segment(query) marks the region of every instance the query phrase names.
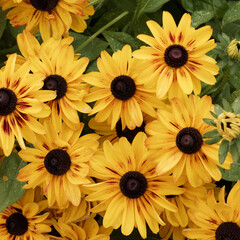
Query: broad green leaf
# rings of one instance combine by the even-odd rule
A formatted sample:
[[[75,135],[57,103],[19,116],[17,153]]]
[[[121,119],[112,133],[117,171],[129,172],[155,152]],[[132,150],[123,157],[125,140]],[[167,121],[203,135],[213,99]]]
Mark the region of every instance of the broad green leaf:
[[[143,12],[150,13],[154,12],[160,9],[165,3],[169,2],[169,0],[142,0],[142,4],[144,7]]]
[[[240,95],[240,89],[238,89],[234,91],[228,99],[229,102],[232,103],[236,100],[234,99],[237,99]],[[236,105],[235,107],[237,107]]]
[[[222,174],[222,179],[229,181],[236,181],[240,180],[240,163],[233,163],[232,162],[231,167],[229,170],[220,168],[219,166],[219,168]]]
[[[16,179],[20,169],[26,165],[18,155],[18,154],[14,152],[8,157],[4,158],[0,167],[0,212],[1,212],[8,206],[16,202],[24,195],[25,191],[22,187],[22,186],[26,184],[24,182],[20,182]]]
[[[209,125],[217,127],[216,126],[216,122],[212,119],[203,118],[203,121]]]
[[[91,61],[97,58],[101,52],[102,51],[106,49],[108,45],[108,43],[100,39],[96,38],[95,38],[87,45],[80,51],[81,56],[88,57],[90,61]],[[75,49],[88,39],[88,37],[74,32],[70,32],[70,36],[74,36],[74,40],[72,44]]]
[[[212,139],[206,140],[203,142],[205,143],[209,145],[210,145],[214,144],[218,142],[223,138],[221,136],[218,136],[214,137]]]
[[[209,21],[214,17],[214,12],[212,11],[202,10],[200,11],[194,11],[192,14],[192,27],[196,28],[197,27],[200,25]]]
[[[223,26],[229,23],[235,22],[236,21],[240,19],[240,2],[237,2],[231,6],[230,7],[227,11],[223,17],[222,22],[222,24]]]
[[[0,10],[0,40],[5,29],[7,21],[6,16],[6,12],[1,10],[1,7]]]
[[[219,134],[217,130],[218,129],[214,129],[214,130],[209,131],[205,133],[204,133],[202,137],[205,138],[211,138],[219,136]]]
[[[227,154],[229,150],[229,141],[228,141],[224,139],[221,143],[219,149],[218,153],[219,161],[220,164],[223,164],[226,158]]]
[[[125,44],[129,44],[132,48],[132,50],[136,50],[136,49],[140,48],[141,44],[141,41],[137,39],[126,33],[122,32],[104,31],[103,34],[106,39],[110,45],[113,51],[115,51],[122,48]]]
[[[234,162],[238,162],[238,160],[240,156],[240,144],[238,149],[238,146],[237,139],[236,139],[232,141],[231,141],[229,153],[230,152],[232,156]]]
[[[231,112],[232,110],[230,105],[228,101],[224,98],[222,100],[222,104],[225,111]]]
[[[240,96],[238,96],[234,101],[232,104],[232,108],[233,108],[235,114],[240,114]]]
[[[240,75],[234,74],[235,75],[231,75],[230,79],[230,83],[234,86],[235,89],[240,89]]]

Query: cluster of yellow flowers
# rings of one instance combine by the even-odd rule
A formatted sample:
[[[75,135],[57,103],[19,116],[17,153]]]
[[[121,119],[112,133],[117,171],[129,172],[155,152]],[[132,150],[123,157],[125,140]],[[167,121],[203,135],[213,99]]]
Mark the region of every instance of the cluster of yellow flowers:
[[[153,233],[158,233],[162,239],[168,239],[172,234],[173,240],[194,239],[220,240],[225,239],[236,240],[240,233],[240,208],[238,202],[240,195],[240,182],[236,183],[225,201],[225,189],[216,187],[215,182],[221,180],[221,173],[218,166],[229,170],[233,159],[229,153],[221,166],[218,161],[218,153],[219,143],[207,146],[202,136],[213,127],[206,124],[202,119],[211,117],[210,111],[213,107],[211,97],[207,96],[197,96],[201,91],[201,82],[213,85],[216,81],[215,76],[219,70],[214,59],[205,54],[217,45],[211,37],[212,31],[209,25],[198,29],[191,28],[191,15],[184,14],[177,27],[170,13],[163,11],[163,28],[153,21],[146,22],[153,36],[141,35],[137,37],[148,45],[132,52],[131,47],[126,45],[111,56],[104,50],[97,61],[98,72],[85,73],[89,60],[74,53],[72,45],[73,38],[67,35],[68,30],[82,31],[85,26],[85,19],[94,12],[86,0],[56,0],[48,1],[26,0],[3,0],[0,4],[3,9],[14,8],[6,14],[13,26],[26,24],[26,29],[16,37],[21,55],[13,54],[9,56],[5,66],[0,71],[0,145],[6,157],[13,152],[15,137],[21,149],[18,154],[28,164],[20,170],[17,179],[21,182],[26,182],[23,188],[27,190],[23,198],[16,203],[6,208],[0,215],[0,238],[6,240],[14,239],[19,240],[35,239],[108,240],[113,229],[121,228],[123,235],[130,235],[135,227],[143,238],[147,237],[146,222]],[[79,112],[93,116],[88,125],[96,133],[89,133],[81,136],[84,126],[79,116]],[[34,33],[39,30],[44,41],[40,43],[28,30]],[[94,102],[93,109],[86,103]],[[102,226],[97,222],[102,217]]]

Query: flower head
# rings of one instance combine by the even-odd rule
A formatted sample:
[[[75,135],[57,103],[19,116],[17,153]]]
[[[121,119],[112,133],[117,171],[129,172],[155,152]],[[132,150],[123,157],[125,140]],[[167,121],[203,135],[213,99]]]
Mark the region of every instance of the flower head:
[[[95,119],[98,122],[102,122],[107,121],[111,126],[111,130],[115,127],[117,122],[121,117],[122,128],[123,130],[126,126],[131,130],[142,125],[143,119],[143,112],[151,116],[155,117],[155,112],[154,108],[158,106],[159,100],[154,95],[154,89],[147,85],[148,80],[146,77],[142,77],[141,73],[143,73],[144,66],[144,62],[132,58],[132,53],[130,45],[125,45],[121,51],[119,50],[114,53],[112,57],[104,50],[101,54],[101,58],[98,59],[97,64],[100,72],[95,72],[87,74],[82,79],[95,87],[91,87],[91,92],[85,99],[89,102],[96,101],[91,115],[97,113]]]
[[[230,43],[227,48],[227,52],[229,56],[233,59],[237,60],[240,59],[240,41],[238,41],[235,39],[233,39]]]
[[[86,198],[87,201],[101,201],[98,205],[92,208],[92,212],[99,212],[106,211],[103,217],[103,226],[107,228],[111,226],[116,229],[121,226],[121,230],[124,235],[129,235],[133,230],[134,226],[137,227],[142,237],[146,238],[146,221],[150,228],[156,234],[159,230],[159,224],[163,225],[165,224],[159,216],[160,212],[165,208],[171,211],[177,211],[177,207],[172,204],[166,199],[165,195],[172,194],[177,195],[183,193],[184,189],[178,188],[172,181],[172,176],[158,176],[155,172],[155,166],[148,155],[148,150],[145,146],[146,135],[143,133],[138,133],[131,145],[125,137],[120,138],[113,146],[107,139],[103,145],[103,151],[96,152],[90,163],[91,165],[92,175],[99,179],[101,183],[91,184],[84,187],[92,191]]]
[[[30,163],[20,170],[17,179],[22,182],[27,181],[27,183],[23,188],[27,189],[39,186],[41,187],[48,200],[49,207],[67,208],[69,202],[76,206],[81,202],[81,184],[91,183],[88,178],[89,170],[89,161],[98,146],[98,135],[94,134],[89,134],[79,137],[83,128],[83,124],[80,124],[78,130],[74,131],[69,128],[63,123],[62,131],[58,134],[54,131],[50,121],[45,121],[44,125],[47,131],[46,136],[38,136],[37,140],[35,144],[35,148],[28,148],[25,150],[19,152],[19,156],[25,161]]]
[[[26,24],[26,29],[35,34],[39,29],[43,40],[46,40],[52,37],[59,39],[62,35],[67,34],[70,28],[77,32],[82,32],[86,29],[87,25],[85,21],[90,16],[94,14],[94,10],[93,5],[89,6],[89,0],[78,0],[74,1],[68,0],[26,0],[22,1],[10,0],[3,0],[0,4],[4,10],[12,8],[7,14],[7,18],[10,19],[10,23],[15,27],[21,26]]]
[[[153,81],[157,82],[156,89],[156,93],[159,98],[164,97],[169,92],[170,99],[177,92],[180,90],[189,95],[193,91],[197,94],[199,94],[201,90],[201,86],[200,81],[213,85],[217,81],[213,75],[217,74],[219,69],[214,59],[206,55],[205,54],[216,46],[216,45],[213,39],[209,40],[213,31],[210,26],[205,26],[196,30],[190,26],[191,22],[191,18],[190,14],[184,14],[180,21],[178,27],[170,13],[163,11],[163,28],[161,27],[155,22],[151,20],[147,22],[147,24],[154,37],[141,34],[137,37],[151,47],[141,47],[141,49],[134,52],[133,56],[140,59],[148,59],[146,66],[148,72],[153,75]]]
[[[213,127],[206,124],[202,119],[205,118],[211,118],[210,111],[212,107],[212,102],[210,96],[205,96],[201,98],[191,95],[182,100],[175,98],[170,101],[172,107],[171,111],[167,111],[164,109],[159,109],[157,113],[158,118],[147,125],[145,129],[150,136],[146,142],[147,146],[152,150],[153,154],[158,162],[157,171],[160,175],[170,171],[173,175],[174,180],[177,181],[183,173],[186,175],[190,184],[194,187],[200,186],[204,183],[208,183],[212,181],[212,177],[215,180],[221,180],[221,173],[218,167],[219,166],[226,169],[230,169],[230,165],[232,162],[232,158],[228,155],[226,160],[221,166],[217,160],[219,144],[207,145],[201,136],[206,132],[213,129]]]

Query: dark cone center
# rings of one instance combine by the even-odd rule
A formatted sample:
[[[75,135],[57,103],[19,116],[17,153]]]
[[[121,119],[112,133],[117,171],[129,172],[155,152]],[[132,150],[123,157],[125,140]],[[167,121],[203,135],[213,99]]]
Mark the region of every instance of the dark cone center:
[[[165,51],[164,57],[166,64],[174,68],[178,68],[182,66],[187,62],[188,58],[188,54],[186,50],[183,46],[179,45],[170,45]]]
[[[138,198],[142,196],[145,192],[147,188],[147,181],[144,175],[136,171],[129,171],[123,175],[120,181],[120,188],[122,192],[126,197],[131,198]]]
[[[122,126],[121,119],[117,122],[116,127],[117,136],[120,138],[123,137],[126,137],[129,142],[132,143],[133,141],[133,140],[137,134],[137,133],[141,132],[145,132],[145,125],[146,125],[144,121],[140,127],[136,127],[135,129],[131,130],[127,127],[126,126],[124,130],[122,130]]]
[[[201,148],[203,142],[202,137],[200,133],[197,129],[190,127],[186,128],[183,128],[177,135],[176,140],[176,144],[180,151],[187,154],[192,154],[198,152]]]
[[[223,223],[219,225],[215,233],[215,239],[218,240],[240,240],[240,228],[236,223],[230,222],[223,222]]]
[[[51,150],[45,157],[44,162],[45,167],[49,173],[55,175],[59,176],[63,175],[69,170],[71,165],[71,161],[70,157],[66,151],[61,149],[53,149],[55,150]]]
[[[28,229],[28,222],[26,218],[20,213],[14,213],[8,217],[6,221],[6,227],[9,234],[17,236],[23,235]]]
[[[43,11],[50,11],[54,9],[57,5],[59,1],[60,0],[30,0],[31,5],[38,10]]]
[[[118,99],[123,101],[127,100],[132,97],[135,93],[136,89],[136,86],[134,81],[131,77],[124,75],[122,75],[117,77],[112,81],[111,86],[111,91],[114,97]]]
[[[5,116],[11,113],[15,110],[17,102],[17,98],[14,92],[11,90],[7,88],[0,88],[0,116]]]
[[[67,83],[65,79],[59,75],[50,75],[44,79],[44,84],[43,89],[46,90],[51,90],[56,91],[57,95],[55,99],[56,100],[61,98],[65,96],[67,89]]]

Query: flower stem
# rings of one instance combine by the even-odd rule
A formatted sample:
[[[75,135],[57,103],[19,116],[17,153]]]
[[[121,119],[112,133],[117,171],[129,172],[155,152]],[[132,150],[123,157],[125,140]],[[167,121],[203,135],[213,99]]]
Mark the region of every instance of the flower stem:
[[[101,33],[108,28],[121,19],[126,15],[128,14],[128,11],[126,11],[124,12],[110,22],[104,26],[91,36],[79,46],[76,50],[76,52],[78,52],[86,46],[95,38]]]

